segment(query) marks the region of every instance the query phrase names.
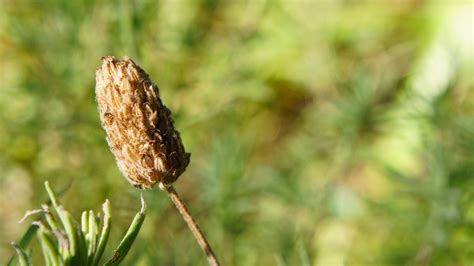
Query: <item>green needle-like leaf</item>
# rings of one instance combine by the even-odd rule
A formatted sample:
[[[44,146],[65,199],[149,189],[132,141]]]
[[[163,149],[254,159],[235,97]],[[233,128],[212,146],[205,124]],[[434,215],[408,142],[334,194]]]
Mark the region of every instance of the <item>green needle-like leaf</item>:
[[[31,224],[27,230],[18,243],[19,244],[12,243],[17,252],[17,253],[27,247],[27,246],[35,234],[38,229],[38,225],[34,224]],[[13,266],[15,261],[15,256],[12,256],[7,264],[7,266]],[[20,263],[22,262],[19,263],[22,265],[24,265]],[[19,249],[19,250],[17,249],[18,247]]]
[[[54,209],[56,212],[63,226],[69,241],[69,251],[71,259],[72,264],[82,265],[86,263],[87,259],[87,250],[84,237],[80,229],[76,229],[74,225],[74,221],[70,213],[63,208],[59,203],[55,195],[48,182],[46,180],[45,186]]]
[[[104,214],[102,228],[98,244],[97,250],[94,255],[94,258],[92,264],[94,266],[98,265],[99,262],[102,256],[106,246],[108,239],[110,231],[111,223],[111,218],[110,201],[106,200],[103,205],[103,212]]]
[[[132,222],[126,234],[115,251],[113,257],[103,265],[119,265],[125,257],[130,249],[140,230],[145,218],[145,211],[146,207],[142,194],[141,199],[142,207],[139,213],[137,213]]]
[[[97,223],[96,218],[93,211],[91,209],[88,216],[89,218],[88,226],[89,225],[88,233],[88,237],[87,237],[89,241],[88,250],[87,255],[88,253],[88,265],[92,263],[94,258],[94,253],[96,252],[98,235],[98,227]]]
[[[43,205],[43,209],[46,210],[46,215],[45,213],[46,221],[52,230],[55,231],[55,230],[58,231],[60,230],[60,226],[58,225],[57,221],[51,212],[49,206],[47,205]]]
[[[54,236],[53,235],[49,229],[47,229],[43,226],[38,230],[37,235],[41,245],[43,252],[43,256],[45,257],[45,261],[49,264],[53,266],[58,266],[63,265],[61,257],[59,253],[58,252],[58,248],[54,240],[53,241]]]
[[[16,251],[18,255],[18,261],[20,266],[29,266],[33,264],[30,261],[29,257],[19,244],[18,246],[17,244],[12,242],[12,244]],[[36,226],[35,228],[37,229],[38,227]],[[10,265],[10,262],[9,263]]]
[[[77,235],[78,245],[77,261],[81,262],[80,263],[80,265],[87,265],[88,258],[87,253],[88,255],[88,248],[86,242],[85,236],[79,227],[75,227]]]
[[[72,259],[76,256],[77,252],[77,235],[73,223],[71,215],[65,210],[60,206],[54,193],[50,186],[48,181],[45,182],[45,187],[47,191],[49,197],[54,209],[58,216],[64,228],[69,241],[69,253]]]
[[[89,221],[88,217],[88,213],[87,211],[83,211],[81,215],[81,229],[84,235],[87,235],[89,227],[88,223]]]

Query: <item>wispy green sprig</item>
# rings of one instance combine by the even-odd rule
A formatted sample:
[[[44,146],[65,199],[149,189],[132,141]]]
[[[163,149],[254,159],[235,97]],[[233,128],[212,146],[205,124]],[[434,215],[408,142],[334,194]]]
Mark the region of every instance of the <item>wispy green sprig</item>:
[[[77,223],[72,216],[59,202],[56,195],[47,182],[45,182],[45,186],[51,205],[43,204],[40,212],[34,212],[42,214],[41,218],[33,223],[18,244],[11,243],[17,252],[18,257],[18,261],[21,266],[26,265],[31,265],[29,256],[25,249],[27,248],[29,241],[35,233],[40,244],[45,263],[45,265],[58,266],[78,265],[91,266],[99,265],[101,259],[106,248],[110,232],[111,222],[111,208],[108,199],[103,205],[103,216],[96,215],[93,210],[84,211],[81,216],[81,222]],[[139,232],[145,217],[145,202],[141,196],[141,209],[137,214],[131,224],[126,234],[115,251],[112,259],[108,260],[107,265],[119,265],[126,256]],[[13,259],[11,259],[8,265],[13,265]],[[33,212],[26,212],[30,214]]]
[[[115,251],[113,257],[103,265],[119,265],[123,260],[127,254],[136,238],[145,218],[146,205],[142,194],[141,197],[141,202],[142,206],[140,212],[136,214],[126,234]]]
[[[12,245],[16,251],[18,256],[18,261],[20,266],[28,266],[32,265],[31,261],[30,261],[29,257],[22,247],[17,244],[13,242],[12,241]],[[37,228],[36,226],[35,228]],[[9,264],[10,266],[10,263]]]
[[[95,254],[94,253],[94,258],[92,264],[92,266],[98,265],[101,258],[105,249],[109,236],[111,224],[111,214],[110,203],[107,199],[103,205],[104,220],[103,218],[102,223],[102,228],[99,239],[97,250]]]

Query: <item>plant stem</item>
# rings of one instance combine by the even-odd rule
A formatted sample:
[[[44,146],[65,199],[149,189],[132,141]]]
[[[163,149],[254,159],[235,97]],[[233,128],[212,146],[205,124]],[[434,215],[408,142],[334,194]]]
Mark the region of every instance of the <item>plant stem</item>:
[[[206,238],[200,229],[190,213],[187,209],[183,201],[178,194],[172,185],[167,186],[160,183],[159,185],[160,189],[165,190],[168,194],[172,201],[187,224],[189,228],[195,237],[199,245],[206,255],[209,265],[213,266],[217,266],[219,265],[218,261],[211,248]]]

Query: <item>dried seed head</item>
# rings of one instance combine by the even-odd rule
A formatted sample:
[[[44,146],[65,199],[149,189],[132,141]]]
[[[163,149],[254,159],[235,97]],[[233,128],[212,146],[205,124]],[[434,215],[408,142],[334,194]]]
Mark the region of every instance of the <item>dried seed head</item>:
[[[146,73],[127,56],[122,61],[109,56],[103,58],[102,67],[96,70],[96,96],[102,127],[106,130],[108,144],[116,159],[119,169],[126,177],[130,183],[139,188],[151,188],[158,182],[168,185],[175,181],[184,171],[190,161],[190,154],[185,152],[179,133],[174,127],[170,110],[160,101],[158,87],[151,81]]]

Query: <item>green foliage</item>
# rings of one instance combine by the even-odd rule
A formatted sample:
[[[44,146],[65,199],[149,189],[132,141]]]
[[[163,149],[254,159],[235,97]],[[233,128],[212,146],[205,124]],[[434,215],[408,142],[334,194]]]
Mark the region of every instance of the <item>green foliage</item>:
[[[79,226],[73,219],[70,213],[59,203],[55,194],[47,181],[45,185],[53,211],[45,204],[39,212],[43,214],[40,220],[33,222],[33,226],[27,232],[20,242],[22,245],[12,244],[18,255],[18,261],[20,265],[31,265],[30,258],[24,250],[27,248],[29,240],[35,231],[40,244],[44,261],[44,265],[75,265],[94,266],[99,264],[107,243],[109,237],[111,224],[110,208],[110,204],[107,199],[103,205],[103,217],[96,216],[92,210],[83,212],[81,218],[81,223]],[[115,251],[113,257],[107,261],[104,265],[119,265],[121,261],[125,258],[141,228],[145,218],[145,204],[142,197],[142,209],[137,214],[131,224],[126,234]],[[9,261],[9,265],[13,265],[14,261],[13,259]]]
[[[139,232],[140,229],[144,221],[145,215],[145,203],[142,197],[142,207],[141,212],[137,213],[130,226],[126,234],[115,251],[114,252],[114,256],[103,265],[119,265],[123,260],[127,254]]]
[[[103,55],[130,56],[147,71],[160,88],[162,101],[170,108],[187,150],[191,152],[191,163],[176,185],[223,265],[469,265],[474,259],[474,69],[472,21],[473,1],[375,1],[285,0],[227,1],[205,0],[120,1],[0,0],[0,239],[10,241],[22,235],[26,227],[16,223],[24,212],[42,201],[44,180],[49,180],[59,187],[73,183],[61,200],[75,218],[80,216],[79,209],[90,209],[109,197],[117,208],[109,240],[117,244],[136,213],[137,191],[122,177],[107,146],[94,99],[94,71]],[[123,265],[206,265],[205,259],[164,193],[153,190],[143,192],[148,204],[147,219]],[[0,246],[0,264],[16,252],[7,244]],[[32,263],[41,265],[43,259],[36,253],[31,254]],[[105,248],[104,254],[112,254],[113,250]]]
[[[16,251],[18,255],[18,264],[21,266],[27,266],[32,265],[28,255],[27,254],[21,247],[14,243],[12,243],[12,244]]]

